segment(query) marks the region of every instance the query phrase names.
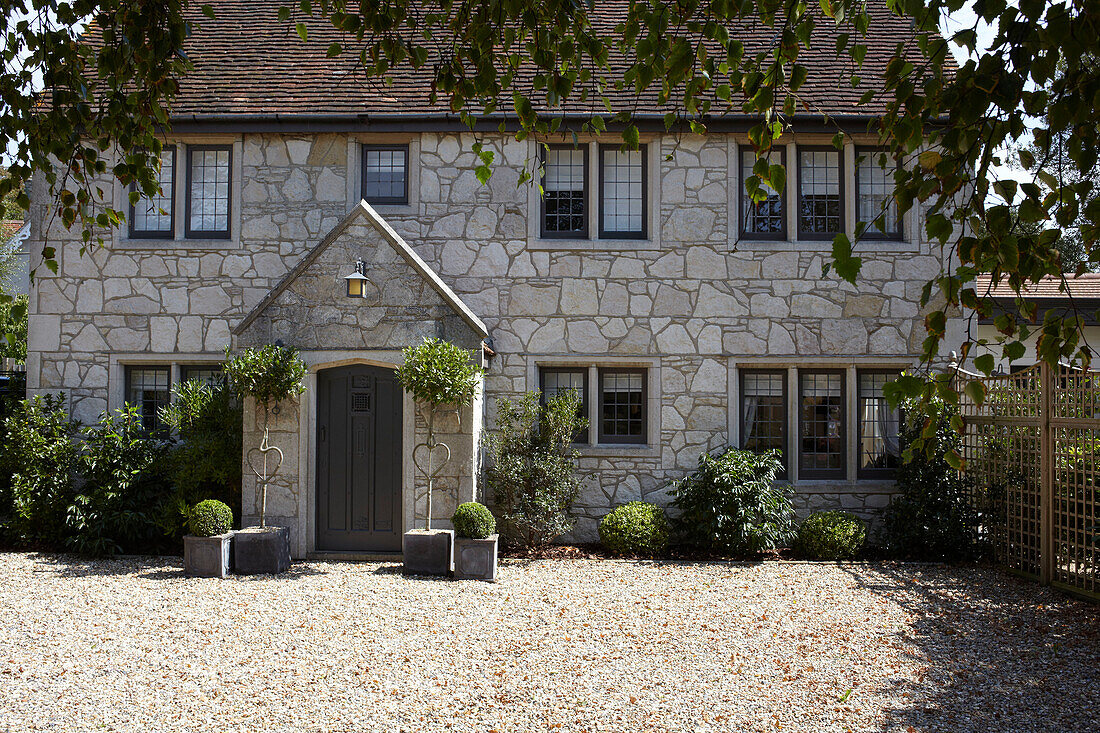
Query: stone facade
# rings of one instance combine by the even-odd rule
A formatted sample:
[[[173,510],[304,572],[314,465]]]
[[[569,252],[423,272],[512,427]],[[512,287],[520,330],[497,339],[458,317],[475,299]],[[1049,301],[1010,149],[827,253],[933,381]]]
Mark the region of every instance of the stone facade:
[[[454,310],[422,299],[431,288],[382,281],[376,299],[315,307],[361,255],[375,268],[390,265],[363,255],[384,252],[366,231],[351,231],[329,251],[331,259],[289,285],[257,321],[235,336],[231,333],[359,205],[359,142],[407,142],[411,154],[409,205],[377,206],[377,213],[487,327],[497,354],[489,363],[484,401],[467,424],[492,427],[495,400],[538,388],[538,366],[629,365],[648,370],[649,434],[645,445],[582,447],[585,487],[579,500],[576,539],[593,539],[596,521],[615,504],[635,499],[663,501],[668,482],[693,469],[701,452],[738,441],[738,372],[745,368],[781,368],[815,367],[842,368],[847,377],[849,446],[855,434],[855,367],[899,368],[915,363],[924,334],[917,305],[922,284],[940,271],[941,261],[922,237],[917,212],[909,212],[903,241],[860,244],[864,272],[857,287],[823,273],[831,243],[807,241],[757,242],[738,240],[738,139],[732,136],[649,135],[648,236],[645,240],[544,240],[538,233],[538,190],[516,182],[537,157],[537,146],[495,134],[476,137],[497,155],[488,185],[478,183],[472,133],[189,136],[180,145],[215,139],[235,145],[234,236],[222,242],[134,241],[112,234],[105,246],[81,255],[79,242],[55,225],[48,242],[59,249],[59,274],[41,270],[32,299],[29,376],[32,391],[65,391],[75,416],[85,421],[122,402],[125,364],[217,361],[224,347],[283,340],[313,352],[310,366],[358,360],[394,365],[399,346],[425,334],[454,336],[469,348],[477,341]],[[856,480],[854,449],[849,451],[847,481],[795,481],[802,509],[840,507],[873,516],[888,500],[891,482]],[[45,190],[36,184],[32,251],[41,250],[47,213]],[[290,425],[286,433],[309,434],[309,393]],[[795,144],[824,144],[828,139],[808,135],[789,140],[787,164],[795,162]],[[846,221],[854,221],[854,195],[845,197]],[[789,408],[792,448],[797,417],[792,398]],[[476,465],[473,443],[460,464]],[[845,170],[853,170],[854,149],[844,153]],[[456,493],[473,497],[473,485]]]

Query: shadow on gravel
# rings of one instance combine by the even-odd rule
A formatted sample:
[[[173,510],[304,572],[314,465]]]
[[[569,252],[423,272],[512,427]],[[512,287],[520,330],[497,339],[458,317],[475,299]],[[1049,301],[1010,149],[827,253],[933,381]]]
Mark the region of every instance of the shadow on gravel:
[[[181,558],[173,556],[120,556],[93,559],[72,555],[39,553],[32,556],[35,561],[46,566],[41,572],[50,572],[62,577],[84,578],[89,577],[132,576],[151,581],[184,580],[192,579],[184,571]],[[232,575],[231,579],[247,582],[272,579],[289,580],[305,577],[327,575],[328,571],[307,563],[293,563],[289,570],[276,576],[268,574],[254,575]]]
[[[918,681],[895,681],[896,692],[911,703],[884,711],[889,731],[933,730],[966,733],[1053,731],[1096,731],[1100,699],[1100,608],[1064,596],[989,567],[964,566],[958,567],[889,564],[844,567],[862,588],[899,604],[916,617],[908,630],[898,633],[898,643],[917,648],[917,656],[928,663]]]

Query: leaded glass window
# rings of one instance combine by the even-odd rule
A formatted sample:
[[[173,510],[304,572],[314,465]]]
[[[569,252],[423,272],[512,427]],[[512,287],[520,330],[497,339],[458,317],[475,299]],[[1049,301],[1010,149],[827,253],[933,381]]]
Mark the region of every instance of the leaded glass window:
[[[232,147],[228,146],[196,146],[188,148],[189,168],[187,235],[195,237],[226,238],[230,237],[230,208]]]
[[[800,371],[799,376],[799,478],[832,478],[843,479],[846,473],[844,388],[844,373],[829,371]]]
[[[843,202],[841,180],[840,152],[834,149],[799,148],[798,174],[799,182],[798,232],[801,239],[832,239],[834,235],[843,231]]]
[[[371,145],[363,145],[363,198],[371,204],[404,204],[408,202],[408,145],[393,146]]]
[[[142,192],[138,202],[130,205],[129,232],[131,238],[170,238],[174,236],[174,202],[176,158],[175,147],[165,147],[162,152],[158,176],[160,192],[150,197]],[[139,190],[136,184],[132,184],[130,190]]]
[[[647,426],[645,393],[646,385],[646,374],[642,370],[600,369],[599,374],[600,385],[599,442],[604,443],[645,443]]]
[[[753,202],[744,187],[745,181],[753,175],[753,168],[757,160],[756,152],[744,149],[741,154],[741,191],[742,233],[753,238],[768,239],[783,239],[786,234],[786,216],[783,192],[776,192],[761,179],[761,188],[769,195],[765,201]],[[767,158],[769,165],[783,165],[785,156],[782,150],[772,149]]]
[[[212,387],[219,386],[225,382],[225,375],[222,365],[218,364],[212,364],[208,365],[189,365],[181,367],[181,381],[195,380],[199,380]]]
[[[588,419],[587,376],[588,372],[587,368],[544,368],[540,370],[541,396],[544,405],[549,400],[554,398],[563,392],[572,390],[577,393],[580,400],[578,407],[578,417]],[[574,438],[574,443],[588,443],[588,430],[587,426],[577,432]]]
[[[601,147],[600,152],[600,236],[607,238],[643,238],[647,237],[645,221],[646,212],[645,193],[646,186],[645,173],[645,145],[636,151],[624,151],[616,147]]]
[[[575,237],[586,238],[588,234],[587,199],[587,148],[576,149],[571,147],[551,147],[545,154],[543,187],[542,235],[546,237]]]
[[[859,443],[859,475],[867,477],[882,476],[887,477],[893,475],[899,464],[900,452],[900,409],[890,407],[883,393],[884,384],[898,378],[899,372],[861,371],[858,375]]]
[[[741,442],[744,449],[761,453],[778,448],[782,454],[782,461],[786,466],[787,443],[786,373],[781,371],[742,371],[741,376]]]
[[[883,151],[872,149],[859,149],[857,153],[856,195],[857,220],[868,224],[863,237],[874,238],[899,239],[901,235],[900,219],[896,202],[894,198],[896,164],[888,158],[883,162]]]
[[[126,402],[138,408],[144,429],[149,432],[159,431],[165,428],[159,416],[160,408],[168,405],[170,401],[170,368],[166,366],[127,366],[126,371]]]

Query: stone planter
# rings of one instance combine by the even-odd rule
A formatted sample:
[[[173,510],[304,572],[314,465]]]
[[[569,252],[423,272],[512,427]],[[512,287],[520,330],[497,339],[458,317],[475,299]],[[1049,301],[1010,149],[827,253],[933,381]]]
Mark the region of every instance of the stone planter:
[[[403,537],[404,571],[409,574],[430,575],[450,575],[453,565],[454,530],[426,530],[418,529],[406,532]]]
[[[211,577],[226,578],[232,568],[232,558],[231,549],[234,532],[229,532],[224,534],[205,537],[190,535],[184,535],[184,563],[186,575],[196,577]]]
[[[233,552],[234,571],[239,574],[276,574],[286,571],[290,566],[289,527],[249,527],[239,531],[234,535]]]
[[[498,535],[494,534],[485,539],[476,539],[459,537],[455,539],[454,575],[455,579],[470,579],[494,582],[497,580],[497,557]]]

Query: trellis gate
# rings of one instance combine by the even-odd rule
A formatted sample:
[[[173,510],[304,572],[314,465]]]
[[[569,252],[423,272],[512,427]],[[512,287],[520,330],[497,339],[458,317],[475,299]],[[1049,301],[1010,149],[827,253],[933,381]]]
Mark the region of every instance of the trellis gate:
[[[997,562],[1015,572],[1053,586],[1100,600],[1100,513],[1098,509],[1100,470],[1100,373],[1040,364],[1010,375],[987,377],[957,371],[956,377],[962,415],[965,421],[964,448],[965,470],[973,479],[974,498],[981,508]],[[980,406],[962,392],[966,382],[976,378],[986,386],[986,399]]]

